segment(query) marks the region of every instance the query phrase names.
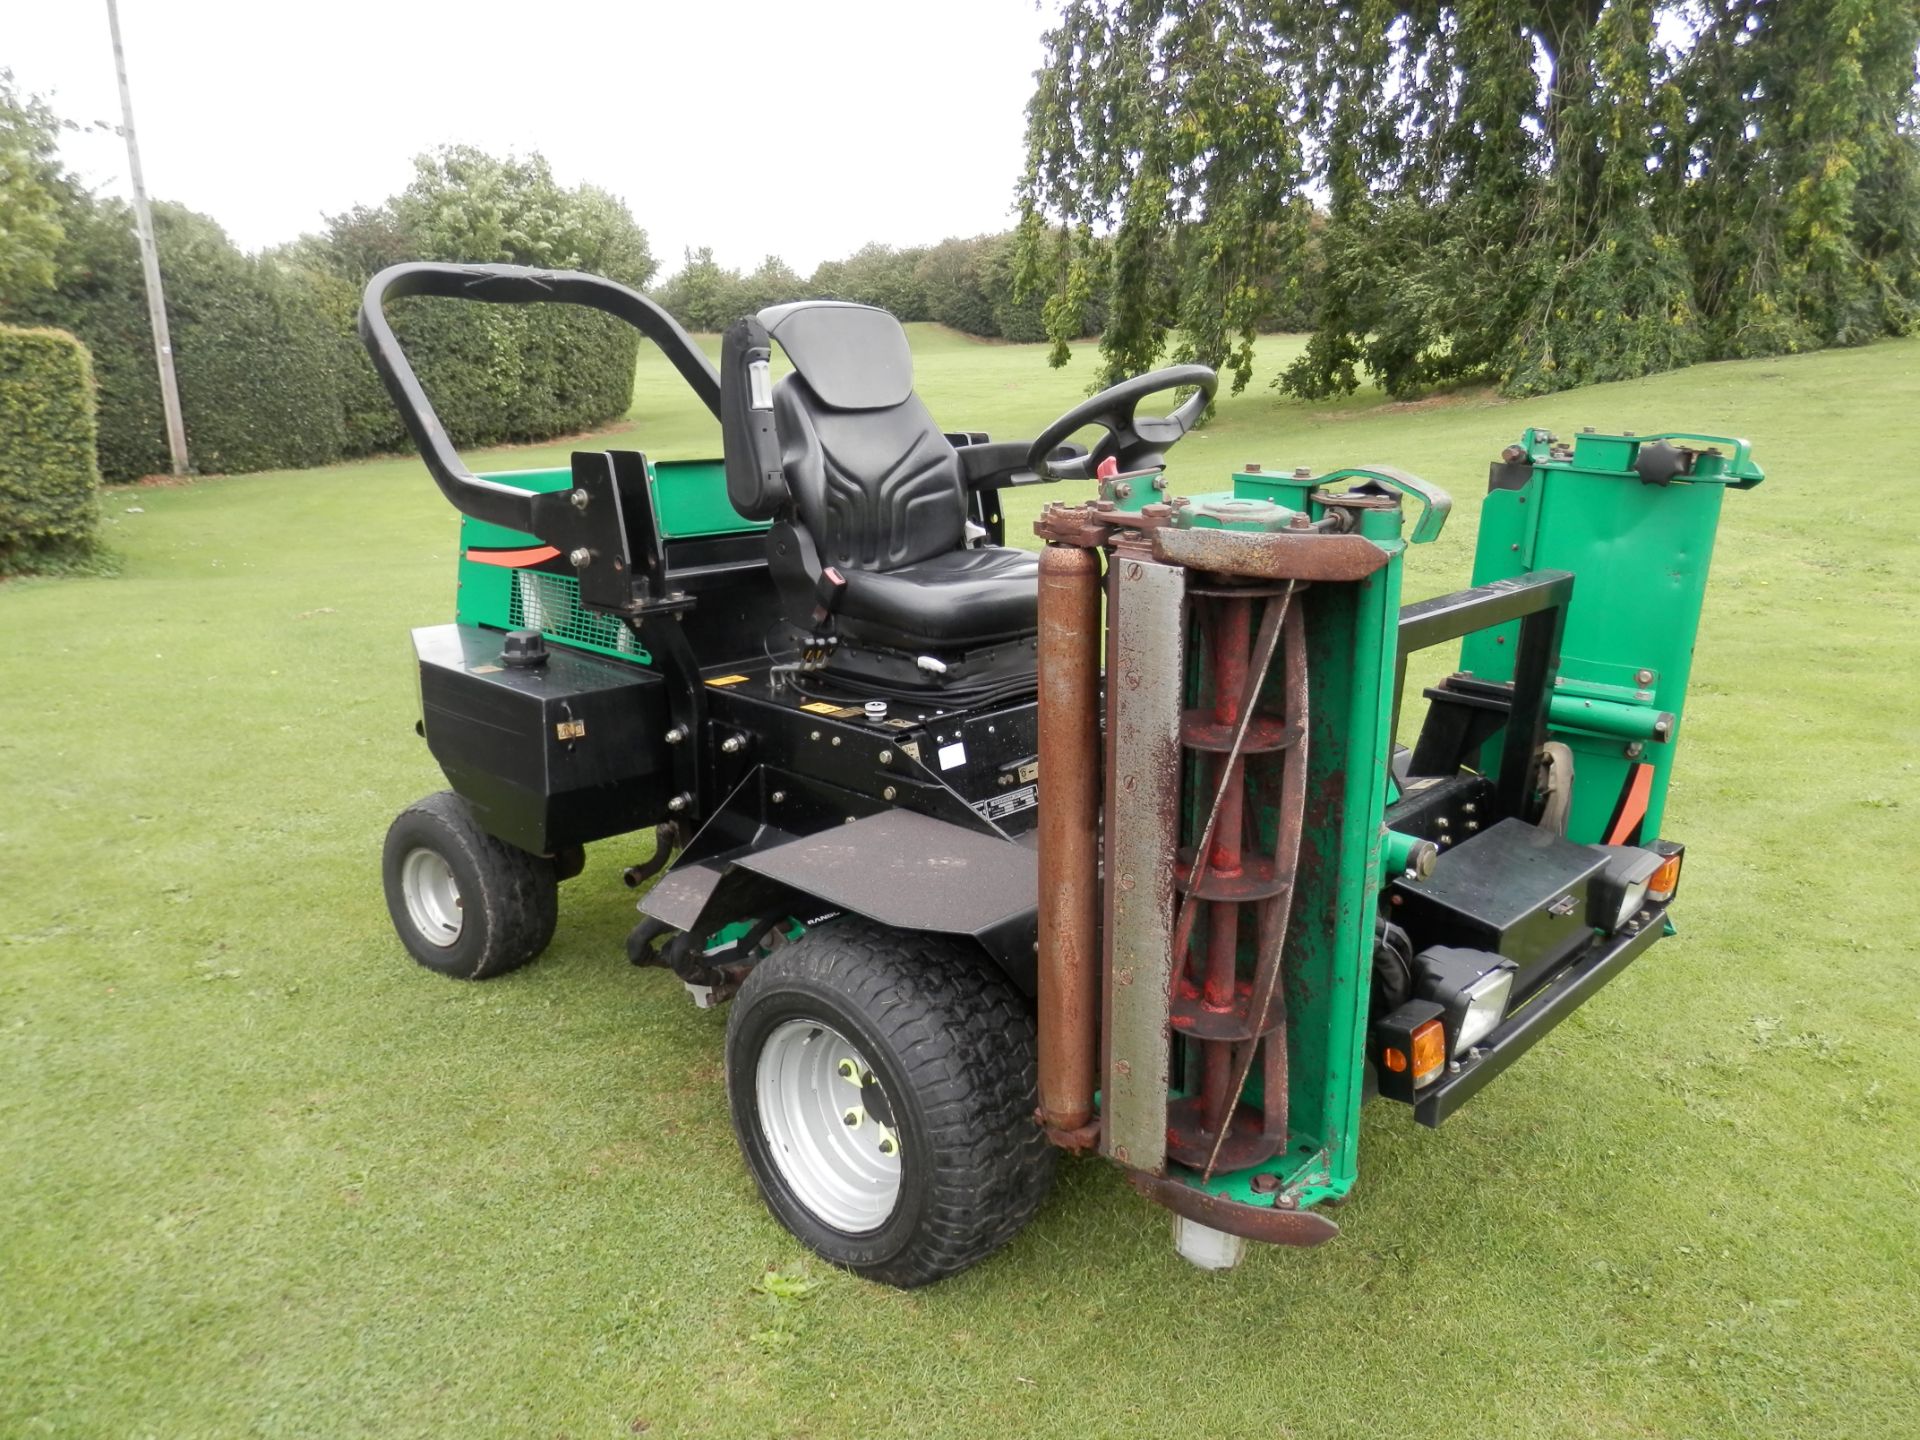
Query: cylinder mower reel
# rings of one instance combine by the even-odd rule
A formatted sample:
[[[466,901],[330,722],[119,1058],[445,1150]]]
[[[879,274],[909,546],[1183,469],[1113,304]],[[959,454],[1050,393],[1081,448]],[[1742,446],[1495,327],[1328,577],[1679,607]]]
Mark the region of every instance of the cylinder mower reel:
[[[1102,1157],[1171,1216],[1177,1252],[1204,1269],[1231,1269],[1253,1241],[1304,1247],[1339,1233],[1325,1209],[1352,1191],[1364,1097],[1436,1126],[1665,933],[1685,854],[1660,828],[1721,495],[1760,482],[1744,442],[1697,436],[1526,435],[1492,467],[1472,588],[1401,607],[1406,547],[1436,538],[1451,508],[1445,491],[1379,464],[1315,473],[1247,465],[1212,493],[1173,488],[1167,458],[1214,396],[1214,372],[1188,364],[1125,381],[1079,404],[1029,441],[941,428],[916,394],[905,331],[874,307],[803,301],[744,316],[726,332],[719,367],[652,301],[589,274],[407,263],[369,283],[359,329],[431,475],[463,517],[455,618],[414,631],[422,736],[450,786],[400,812],[382,854],[388,913],[421,966],[463,980],[497,978],[534,960],[556,934],[559,890],[605,841],[642,914],[626,945],[634,965],[668,971],[697,1005],[729,1005],[723,1070],[737,1146],[771,1214],[814,1253],[878,1282],[917,1287],[979,1263],[1013,1240],[1046,1198],[1062,1151]],[[660,348],[719,423],[719,458],[661,463],[627,451],[578,451],[566,468],[475,476],[453,451],[383,313],[388,298],[587,305],[626,320]],[[1004,491],[1064,479],[1096,481],[1095,498],[1042,510],[1038,552],[1008,542]],[[1460,668],[1428,691],[1413,744],[1398,746],[1407,655],[1457,642]]]

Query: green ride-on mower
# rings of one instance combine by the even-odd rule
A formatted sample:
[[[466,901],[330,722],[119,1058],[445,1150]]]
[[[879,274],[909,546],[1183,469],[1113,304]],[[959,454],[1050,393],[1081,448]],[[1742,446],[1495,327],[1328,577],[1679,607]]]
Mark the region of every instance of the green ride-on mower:
[[[384,888],[401,941],[430,970],[481,980],[529,963],[554,935],[559,883],[581,872],[585,844],[621,839],[642,897],[629,960],[671,969],[701,1007],[730,1001],[724,1064],[733,1125],[749,1170],[778,1220],[826,1260],[896,1286],[933,1282],[991,1255],[1036,1213],[1062,1150],[1099,1152],[1172,1216],[1179,1253],[1207,1268],[1232,1265],[1248,1240],[1311,1246],[1338,1233],[1326,1211],[1353,1188],[1363,1100],[1376,1095],[1436,1127],[1666,933],[1684,854],[1661,825],[1722,495],[1762,480],[1745,442],[1684,434],[1526,434],[1491,466],[1471,588],[1402,607],[1402,560],[1447,520],[1445,492],[1381,464],[1316,474],[1246,465],[1219,494],[1171,491],[1165,455],[1209,405],[1215,374],[1188,364],[1127,380],[1079,404],[1030,442],[942,430],[915,394],[907,336],[885,311],[836,301],[781,304],[732,326],[717,369],[668,315],[634,291],[586,274],[406,263],[373,278],[360,319],[361,334],[435,481],[464,516],[455,622],[415,630],[423,736],[452,788],[402,811],[385,841]],[[385,301],[418,296],[589,305],[630,323],[659,348],[720,422],[724,459],[653,463],[637,452],[579,451],[567,469],[476,476],[461,464],[383,315]],[[1038,553],[1007,546],[1000,499],[1009,486],[1097,480],[1098,499],[1044,507]],[[1408,656],[1459,642],[1458,668],[1431,689],[1411,748],[1396,745]],[[1166,416],[1145,401],[1190,391]]]

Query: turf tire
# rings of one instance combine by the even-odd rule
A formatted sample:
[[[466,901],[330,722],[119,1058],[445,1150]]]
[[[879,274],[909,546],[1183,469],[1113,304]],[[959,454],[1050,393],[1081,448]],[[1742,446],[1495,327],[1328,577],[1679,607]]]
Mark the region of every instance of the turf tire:
[[[382,863],[384,888],[391,921],[410,954],[424,967],[455,979],[484,980],[518,969],[536,958],[548,945],[557,927],[559,878],[553,861],[502,842],[481,828],[464,800],[448,790],[426,797],[397,815],[386,836]],[[449,945],[428,938],[410,912],[402,876],[409,855],[422,848],[439,856],[451,873],[458,892],[461,922],[458,937]]]
[[[921,1286],[969,1268],[1002,1247],[1032,1218],[1051,1186],[1057,1157],[1035,1122],[1037,1066],[1034,1020],[1026,1002],[973,946],[932,936],[897,932],[858,918],[831,922],[776,950],[754,968],[732,1005],[726,1040],[726,1072],[732,1122],[743,1156],[770,1210],[798,1239],[831,1263],[901,1289]],[[902,1157],[901,1189],[890,1216],[875,1230],[854,1235],[824,1222],[801,1201],[775,1163],[760,1115],[756,1081],[760,1048],[782,1022],[795,1018],[824,1020],[857,1047],[872,1066],[895,1116]]]

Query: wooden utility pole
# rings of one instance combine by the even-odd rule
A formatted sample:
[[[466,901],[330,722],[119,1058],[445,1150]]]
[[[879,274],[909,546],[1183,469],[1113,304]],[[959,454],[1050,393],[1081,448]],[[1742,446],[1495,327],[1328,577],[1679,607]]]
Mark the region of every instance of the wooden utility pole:
[[[106,0],[123,115],[123,131],[128,153],[130,179],[151,324],[162,395],[173,474],[183,476],[188,472],[189,458],[152,219],[141,168],[116,0]]]

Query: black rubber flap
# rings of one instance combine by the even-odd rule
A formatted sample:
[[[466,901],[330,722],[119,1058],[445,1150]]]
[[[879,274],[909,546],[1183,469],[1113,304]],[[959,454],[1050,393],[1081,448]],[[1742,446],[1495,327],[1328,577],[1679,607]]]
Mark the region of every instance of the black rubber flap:
[[[1034,908],[1037,902],[1037,861],[1034,851],[1015,843],[909,811],[883,812],[760,852],[737,857],[735,864],[895,928],[971,935]]]

